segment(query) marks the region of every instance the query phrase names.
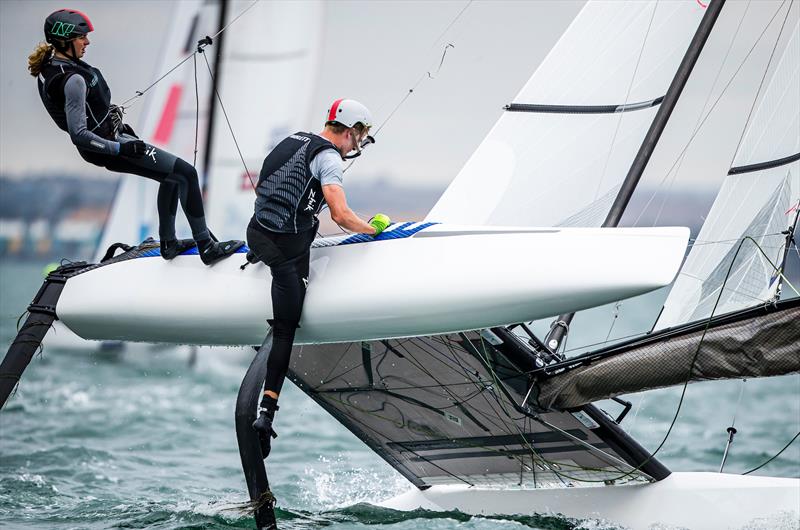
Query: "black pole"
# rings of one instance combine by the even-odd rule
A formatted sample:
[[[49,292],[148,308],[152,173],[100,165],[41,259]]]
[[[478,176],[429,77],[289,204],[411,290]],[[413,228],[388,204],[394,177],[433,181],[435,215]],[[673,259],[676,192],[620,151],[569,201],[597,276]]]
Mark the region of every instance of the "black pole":
[[[255,356],[242,381],[237,398],[235,413],[235,424],[240,456],[249,494],[254,510],[254,515],[258,530],[269,530],[278,529],[274,511],[274,498],[270,489],[258,434],[251,425],[256,419],[257,408],[267,369],[267,363],[272,344],[272,331],[270,330]]]
[[[726,0],[711,0],[701,21],[650,127],[611,207],[601,227],[617,227],[626,208],[663,132],[720,13]],[[544,342],[554,353],[560,345],[574,316],[574,313],[559,315],[556,323],[564,325],[554,325]]]
[[[780,274],[785,274],[790,250],[793,243],[796,242],[796,237],[798,222],[800,219],[800,202],[796,206],[795,218],[793,222],[784,233],[786,234],[785,245],[783,255],[778,269],[775,273],[777,277],[776,279],[779,283],[777,294],[778,299],[780,299],[783,280],[780,276]]]
[[[207,125],[205,143],[205,151],[203,157],[202,180],[201,185],[203,193],[206,193],[207,186],[209,167],[211,160],[213,144],[213,133],[216,115],[216,106],[215,95],[218,89],[218,83],[222,69],[222,60],[225,41],[225,32],[221,32],[216,38],[216,44],[214,48],[216,52],[213,70],[213,76],[211,89],[209,95],[209,115]],[[225,27],[229,5],[228,0],[221,0],[220,7],[218,30]]]
[[[0,364],[0,410],[4,406],[33,357],[50,327],[57,318],[56,311],[56,305],[65,284],[71,274],[87,266],[86,262],[80,262],[60,267],[48,275],[27,310],[29,314],[9,348],[6,355]]]

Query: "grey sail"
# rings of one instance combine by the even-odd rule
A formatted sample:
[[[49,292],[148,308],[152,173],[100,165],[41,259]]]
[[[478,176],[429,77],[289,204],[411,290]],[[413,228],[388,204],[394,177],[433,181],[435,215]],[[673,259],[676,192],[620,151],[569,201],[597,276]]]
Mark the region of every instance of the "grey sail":
[[[554,412],[539,414],[524,403],[531,384],[523,366],[527,361],[516,336],[507,332],[503,339],[491,332],[471,332],[441,336],[369,342],[296,347],[292,355],[291,378],[298,386],[416,486],[423,488],[436,484],[517,485],[529,488],[583,485],[607,481],[632,482],[659,480],[670,473],[599,410],[590,406],[574,413]]]
[[[642,391],[699,381],[767,377],[800,372],[800,299],[795,298],[774,305],[764,306],[726,315],[710,321],[705,320],[676,329],[665,330],[631,342],[571,359],[565,363],[563,370],[553,368],[554,375],[541,377],[537,387],[536,404],[543,409],[569,409],[599,400]]]

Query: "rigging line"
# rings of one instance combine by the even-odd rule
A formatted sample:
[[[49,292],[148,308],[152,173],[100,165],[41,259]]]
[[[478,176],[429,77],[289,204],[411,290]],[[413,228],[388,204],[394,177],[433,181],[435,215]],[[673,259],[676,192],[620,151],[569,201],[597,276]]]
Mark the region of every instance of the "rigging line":
[[[622,301],[617,301],[615,304],[613,318],[608,332],[606,337],[605,342],[608,342],[611,334],[613,330],[615,324],[619,316],[620,309],[622,305]],[[566,352],[566,344],[564,347],[565,349],[562,354]]]
[[[492,416],[481,410],[476,408],[475,413],[479,414],[489,423],[493,425],[493,427],[506,434],[513,435],[514,433],[508,429],[507,424],[503,421],[501,416],[493,406],[486,396],[486,391],[492,394],[492,390],[484,383],[482,379],[476,382],[471,372],[465,368],[459,357],[454,354],[456,362],[463,372],[459,374],[472,382],[479,391],[479,395],[483,397],[492,413]],[[454,348],[452,342],[448,347]],[[458,335],[463,339],[463,334]],[[470,353],[463,349],[464,353]],[[500,420],[500,424],[496,423]],[[453,368],[454,371],[458,372]]]
[[[800,430],[780,451],[766,461],[760,465],[741,474],[745,475],[749,474],[758,470],[765,466],[774,460],[782,454],[800,435]]]
[[[621,462],[627,467],[633,467],[628,464],[598,448],[581,440],[562,430],[554,426],[552,426],[547,422],[536,416],[525,414],[523,418],[528,417],[541,424],[558,431],[563,435],[566,435],[574,444],[576,439],[579,443],[577,445],[586,448],[588,447],[590,451],[594,451],[609,457],[612,460],[606,462],[612,466],[618,471],[623,471],[613,464],[614,460]],[[532,452],[536,451],[532,444],[514,421],[514,425],[519,432],[519,435]],[[493,377],[497,376],[492,367],[488,365],[488,360],[484,360]],[[505,408],[496,396],[495,398],[508,416],[508,413]],[[566,475],[565,476],[571,480],[581,480],[579,479],[570,477]],[[511,402],[506,392],[504,392],[505,397]],[[539,455],[543,461],[548,462],[548,461]],[[481,340],[483,344],[483,337],[481,336]]]
[[[256,185],[250,172],[247,166],[243,156],[234,132],[227,113],[218,90],[216,86],[213,82],[214,80],[214,76],[207,58],[206,54],[202,54],[214,87],[214,91],[224,116],[239,156],[252,187],[255,192],[256,188]],[[255,2],[260,0],[255,0]]]
[[[651,15],[636,62],[626,93],[624,100],[624,105],[628,104],[635,78],[639,68],[641,59],[649,36],[656,11],[658,8],[658,0],[654,5]],[[608,152],[595,193],[594,198],[596,200],[598,196],[607,171],[608,166],[621,125],[626,113],[622,112],[617,122]]]
[[[754,50],[760,42],[782,8],[788,0],[784,0],[773,15],[761,33],[745,56],[739,64],[735,71],[722,90],[696,129],[690,136],[687,142],[678,155],[675,160],[665,173],[657,189],[663,186],[669,176],[680,160],[681,160],[699,132],[731,85]],[[650,200],[645,204],[644,209],[647,209],[657,193],[657,191],[651,195]],[[787,10],[787,18],[790,11],[791,10]]]
[[[197,49],[193,53],[183,59],[165,73],[142,90],[137,90],[133,96],[126,100],[119,106],[125,109],[129,103],[141,97],[152,88],[198,53]],[[261,0],[253,0],[252,4],[246,8],[230,22],[211,37],[213,39],[217,37],[231,26],[235,22]]]
[[[341,376],[338,375],[334,377],[331,377],[331,375],[338,367],[341,363],[344,358],[350,351],[350,349],[354,347],[356,343],[352,342],[347,345],[342,354],[339,358],[333,365],[331,369],[328,373],[321,381],[330,381]]]
[[[454,48],[455,46],[451,43],[449,43],[445,45],[443,53],[439,64],[435,73],[437,76],[441,69],[445,59],[447,52],[449,48]],[[427,74],[430,79],[435,79],[434,75],[432,75],[428,70]]]
[[[253,7],[261,0],[254,0],[251,4],[241,12],[226,25],[218,31],[218,32],[211,36],[212,39],[214,39],[226,30]]]
[[[746,379],[742,379],[742,383],[734,412],[730,426],[733,427],[735,426],[736,417],[741,404],[742,399],[746,381]]]
[[[732,167],[733,163],[740,148],[757,103],[766,78],[773,61],[775,53],[779,43],[794,2],[794,0],[791,0],[777,37],[774,44],[759,84],[758,89],[749,110],[747,118],[732,158],[728,167]]]
[[[519,435],[524,445],[528,447],[532,454],[538,454],[532,444],[527,438],[520,428],[516,421],[512,421],[513,426],[517,429]],[[598,451],[602,454],[608,456],[613,461],[607,463],[619,471],[623,471],[612,464],[614,460],[619,460],[602,450],[587,443],[591,449],[590,450]],[[530,417],[535,421],[552,429],[561,431],[559,428],[550,425],[540,418],[526,413],[523,417]],[[560,480],[564,483],[561,472],[554,469],[549,465],[552,463],[540,455],[538,455],[541,459]],[[487,359],[485,359],[479,352],[477,352],[483,362],[494,378],[496,374]],[[497,396],[493,396],[506,415],[511,418],[504,406]],[[584,442],[572,436],[562,430],[561,435],[566,435],[569,439],[574,438],[580,442],[578,445],[580,445]],[[564,477],[577,481],[581,481],[581,479],[564,475]],[[507,391],[506,390],[504,394],[508,400]],[[481,335],[480,339],[483,345],[483,338]],[[628,464],[624,463],[625,466],[632,467]],[[498,388],[501,388],[498,383]]]
[[[750,7],[752,2],[749,1],[740,19],[736,29],[730,41],[723,59],[702,107],[695,124],[695,131],[698,127],[700,122],[700,118],[705,111],[720,78],[724,67],[727,63],[734,43],[739,33]],[[668,185],[659,209],[652,226],[657,226],[657,225],[667,202],[667,195],[672,189],[676,181],[686,157],[681,157],[680,161]]]
[[[149,85],[144,89],[135,91],[135,95],[126,100],[122,104],[118,105],[124,109],[130,108],[128,104],[132,102],[143,95],[170,74],[184,64],[196,54],[196,51],[186,57],[165,73]]]
[[[197,168],[197,159],[199,136],[199,92],[197,72],[197,67],[196,54],[192,54],[193,60],[193,65],[194,83],[196,100],[195,119],[195,134],[193,158],[193,167]]]
[[[490,393],[500,408],[511,421],[512,426],[516,429],[517,433],[508,433],[512,435],[516,434],[520,439],[521,445],[528,448],[532,455],[538,456],[551,472],[555,474],[564,485],[566,485],[563,479],[558,473],[558,471],[552,468],[547,460],[538,453],[533,445],[526,437],[517,423],[518,420],[514,418],[510,415],[497,395],[493,392]],[[473,355],[477,356],[493,378],[495,387],[501,389],[499,382],[497,381],[496,374],[488,359],[484,357],[481,353],[464,334],[460,334],[466,345],[470,344]],[[485,345],[482,334],[478,336],[481,341],[482,350],[485,351]],[[489,402],[485,395],[490,408],[494,411],[494,407]],[[522,420],[527,416],[523,415]]]
[[[746,236],[742,240],[733,257],[727,271],[723,285],[712,309],[711,314],[708,318],[690,364],[688,373],[682,389],[675,413],[664,437],[655,450],[651,453],[649,457],[639,464],[631,471],[617,478],[623,478],[634,472],[639,470],[653,459],[656,455],[665,445],[676,423],[682,408],[688,387],[690,381],[706,335],[709,329],[721,299],[723,289],[729,278],[733,268],[734,263],[745,242],[749,240],[758,246],[758,244],[753,238]]]
[[[408,451],[427,463],[428,463],[461,482],[473,487],[475,485],[464,479],[439,465],[413,450],[408,450]],[[383,433],[372,427],[355,416],[351,416],[350,419],[359,424],[364,428],[372,432],[380,438],[388,439]],[[348,405],[345,403],[340,401],[344,405]]]
[[[441,382],[431,373],[409,352],[407,348],[404,347],[408,355],[413,361],[419,365],[418,368],[425,373],[432,379],[441,385]],[[498,424],[493,421],[495,419],[488,415],[477,409],[474,411],[484,417],[484,420],[490,423],[495,427],[502,430],[503,426]],[[456,403],[461,402],[448,388],[443,387],[444,392]],[[485,386],[482,388],[476,383],[476,387],[478,390],[478,395],[485,397],[485,390],[487,390]],[[465,374],[458,374],[461,375],[465,375],[469,373],[465,371]],[[459,373],[453,368],[452,368],[454,372]]]
[[[350,350],[357,342],[350,342],[351,346],[347,347],[342,355],[333,366],[327,375],[321,380],[323,385],[343,377],[352,372],[364,368],[364,362],[362,361],[347,369],[344,372],[338,373],[334,376],[330,376],[339,365],[344,358],[350,351]],[[373,361],[380,356],[388,353],[388,349],[387,351],[374,353],[369,357],[370,361]]]
[[[418,79],[401,99],[377,129],[373,135],[376,136],[387,124],[404,103],[426,78],[434,79],[427,70]],[[432,49],[436,44],[455,24],[472,4],[474,0],[469,0],[461,10],[435,40],[431,47]],[[455,47],[450,43],[445,45],[443,54],[438,68],[436,74],[438,75],[444,61],[448,47]]]

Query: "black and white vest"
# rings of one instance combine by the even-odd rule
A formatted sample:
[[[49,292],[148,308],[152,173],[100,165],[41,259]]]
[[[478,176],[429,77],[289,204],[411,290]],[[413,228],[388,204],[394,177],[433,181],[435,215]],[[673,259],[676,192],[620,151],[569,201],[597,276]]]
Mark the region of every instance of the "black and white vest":
[[[111,91],[99,70],[82,61],[72,61],[54,60],[50,60],[43,66],[38,78],[38,88],[41,99],[48,113],[60,129],[68,131],[65,109],[64,87],[68,79],[73,75],[80,75],[84,78],[87,88],[86,103],[87,129],[97,135],[110,140],[114,140],[114,126],[109,115],[111,100]]]
[[[267,156],[263,163],[256,188],[255,219],[263,227],[272,232],[289,233],[300,233],[315,227],[317,223],[316,216],[321,210],[325,203],[320,180],[312,175],[310,165],[315,156],[326,149],[337,149],[331,142],[317,135],[298,132],[281,141]]]

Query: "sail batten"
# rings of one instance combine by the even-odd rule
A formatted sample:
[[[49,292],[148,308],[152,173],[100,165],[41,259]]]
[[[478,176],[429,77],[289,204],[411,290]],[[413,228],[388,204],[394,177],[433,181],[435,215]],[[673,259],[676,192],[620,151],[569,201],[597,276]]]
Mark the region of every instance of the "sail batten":
[[[561,114],[611,114],[639,110],[655,106],[661,104],[665,98],[663,96],[642,102],[611,105],[552,105],[517,103],[512,103],[504,107],[504,110],[511,112],[552,113]]]

